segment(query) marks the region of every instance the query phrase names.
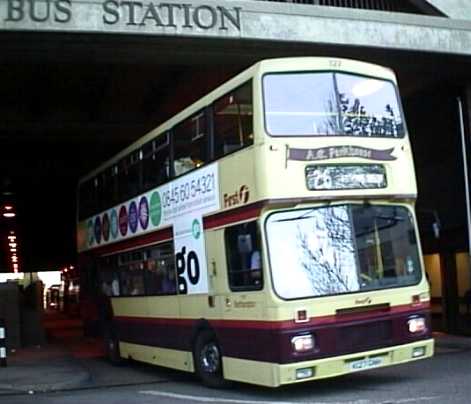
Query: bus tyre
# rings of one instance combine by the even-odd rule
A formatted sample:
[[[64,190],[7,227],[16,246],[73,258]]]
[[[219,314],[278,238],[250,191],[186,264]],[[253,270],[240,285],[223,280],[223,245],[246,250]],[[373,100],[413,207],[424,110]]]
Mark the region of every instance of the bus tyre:
[[[105,348],[105,352],[108,359],[112,364],[117,366],[123,364],[123,360],[120,355],[119,345],[119,341],[117,337],[116,338],[116,333],[111,330],[106,330],[104,340]]]
[[[194,346],[194,359],[195,373],[202,382],[205,385],[212,388],[225,388],[230,386],[230,383],[224,379],[222,368],[222,357],[220,349],[216,339],[213,333],[207,330],[205,330],[198,335]]]

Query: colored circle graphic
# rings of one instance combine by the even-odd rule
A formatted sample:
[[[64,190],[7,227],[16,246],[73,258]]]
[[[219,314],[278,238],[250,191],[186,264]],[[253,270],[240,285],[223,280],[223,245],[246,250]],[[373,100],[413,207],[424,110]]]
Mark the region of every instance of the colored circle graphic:
[[[87,234],[88,246],[91,246],[94,242],[95,241],[94,234],[94,224],[92,219],[91,218],[88,222],[87,229]]]
[[[161,200],[159,192],[155,191],[151,196],[150,203],[150,214],[151,222],[153,226],[159,226],[161,221],[162,215],[162,211]]]
[[[111,234],[112,238],[115,239],[118,235],[118,217],[117,213],[115,209],[114,208],[111,212],[110,226]]]
[[[135,233],[137,229],[138,223],[137,205],[135,201],[132,201],[129,207],[128,217],[129,227],[132,233]]]
[[[101,242],[101,235],[102,237],[101,230],[101,221],[100,216],[98,216],[95,218],[94,227],[94,234],[97,245],[98,244]]]
[[[200,237],[201,233],[201,226],[198,220],[199,219],[194,219],[192,223],[192,233],[194,238],[197,239]]]
[[[123,237],[126,236],[128,229],[128,216],[127,212],[126,207],[125,205],[121,206],[121,207],[119,211],[119,216],[118,220],[120,233]]]
[[[139,221],[140,225],[143,230],[147,229],[149,222],[149,206],[147,198],[145,196],[140,199],[139,204],[139,212],[138,217],[139,215]]]
[[[106,213],[103,215],[102,224],[102,231],[103,239],[105,242],[109,240],[110,232],[110,221],[108,213]]]

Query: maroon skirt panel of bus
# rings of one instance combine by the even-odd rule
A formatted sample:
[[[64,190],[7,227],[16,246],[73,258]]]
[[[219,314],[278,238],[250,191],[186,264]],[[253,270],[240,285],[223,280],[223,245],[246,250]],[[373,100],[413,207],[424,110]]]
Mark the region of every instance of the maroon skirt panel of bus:
[[[391,308],[389,313],[375,314],[371,313],[343,318],[332,316],[312,319],[308,322],[299,324],[292,321],[272,322],[264,321],[218,320],[209,322],[215,334],[224,356],[282,364],[348,354],[409,343],[430,338],[431,334],[430,312],[428,308],[410,308],[410,306]],[[188,320],[152,318],[117,317],[114,320],[120,341],[138,344],[185,351],[192,351],[192,344],[197,320]],[[292,337],[311,333],[315,339],[315,347],[313,351],[302,353],[294,353],[291,342]],[[427,331],[412,335],[408,329],[407,320],[414,315],[426,316],[427,324]]]

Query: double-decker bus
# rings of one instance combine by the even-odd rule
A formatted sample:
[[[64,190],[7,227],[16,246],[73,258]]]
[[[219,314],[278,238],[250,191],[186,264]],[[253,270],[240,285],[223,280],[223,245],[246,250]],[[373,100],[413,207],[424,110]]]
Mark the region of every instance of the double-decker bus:
[[[105,328],[107,352],[112,361],[128,358],[196,373],[208,386],[220,386],[232,380],[274,387],[408,362],[432,356],[434,347],[429,314],[430,294],[424,271],[414,211],[416,186],[412,155],[394,72],[381,66],[346,59],[305,57],[261,61],[200,99],[82,179],[79,185],[78,243],[83,289],[107,295],[111,305],[100,304]]]

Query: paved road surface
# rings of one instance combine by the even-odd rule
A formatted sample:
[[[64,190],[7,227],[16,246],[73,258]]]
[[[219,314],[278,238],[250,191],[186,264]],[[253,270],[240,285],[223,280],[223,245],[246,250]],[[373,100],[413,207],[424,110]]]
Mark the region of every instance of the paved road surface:
[[[202,386],[189,374],[133,363],[122,369],[113,368],[101,359],[87,359],[83,362],[92,375],[91,380],[79,389],[51,393],[19,394],[0,395],[0,403],[17,404],[104,404],[152,404],[208,403],[217,404],[266,404],[270,403],[287,404],[309,403],[314,404],[402,404],[410,403],[427,404],[471,404],[471,343],[466,345],[446,344],[439,346],[435,358],[400,366],[359,373],[338,378],[289,386],[279,389],[270,389],[240,384],[236,384],[233,389],[221,391],[208,389]]]

